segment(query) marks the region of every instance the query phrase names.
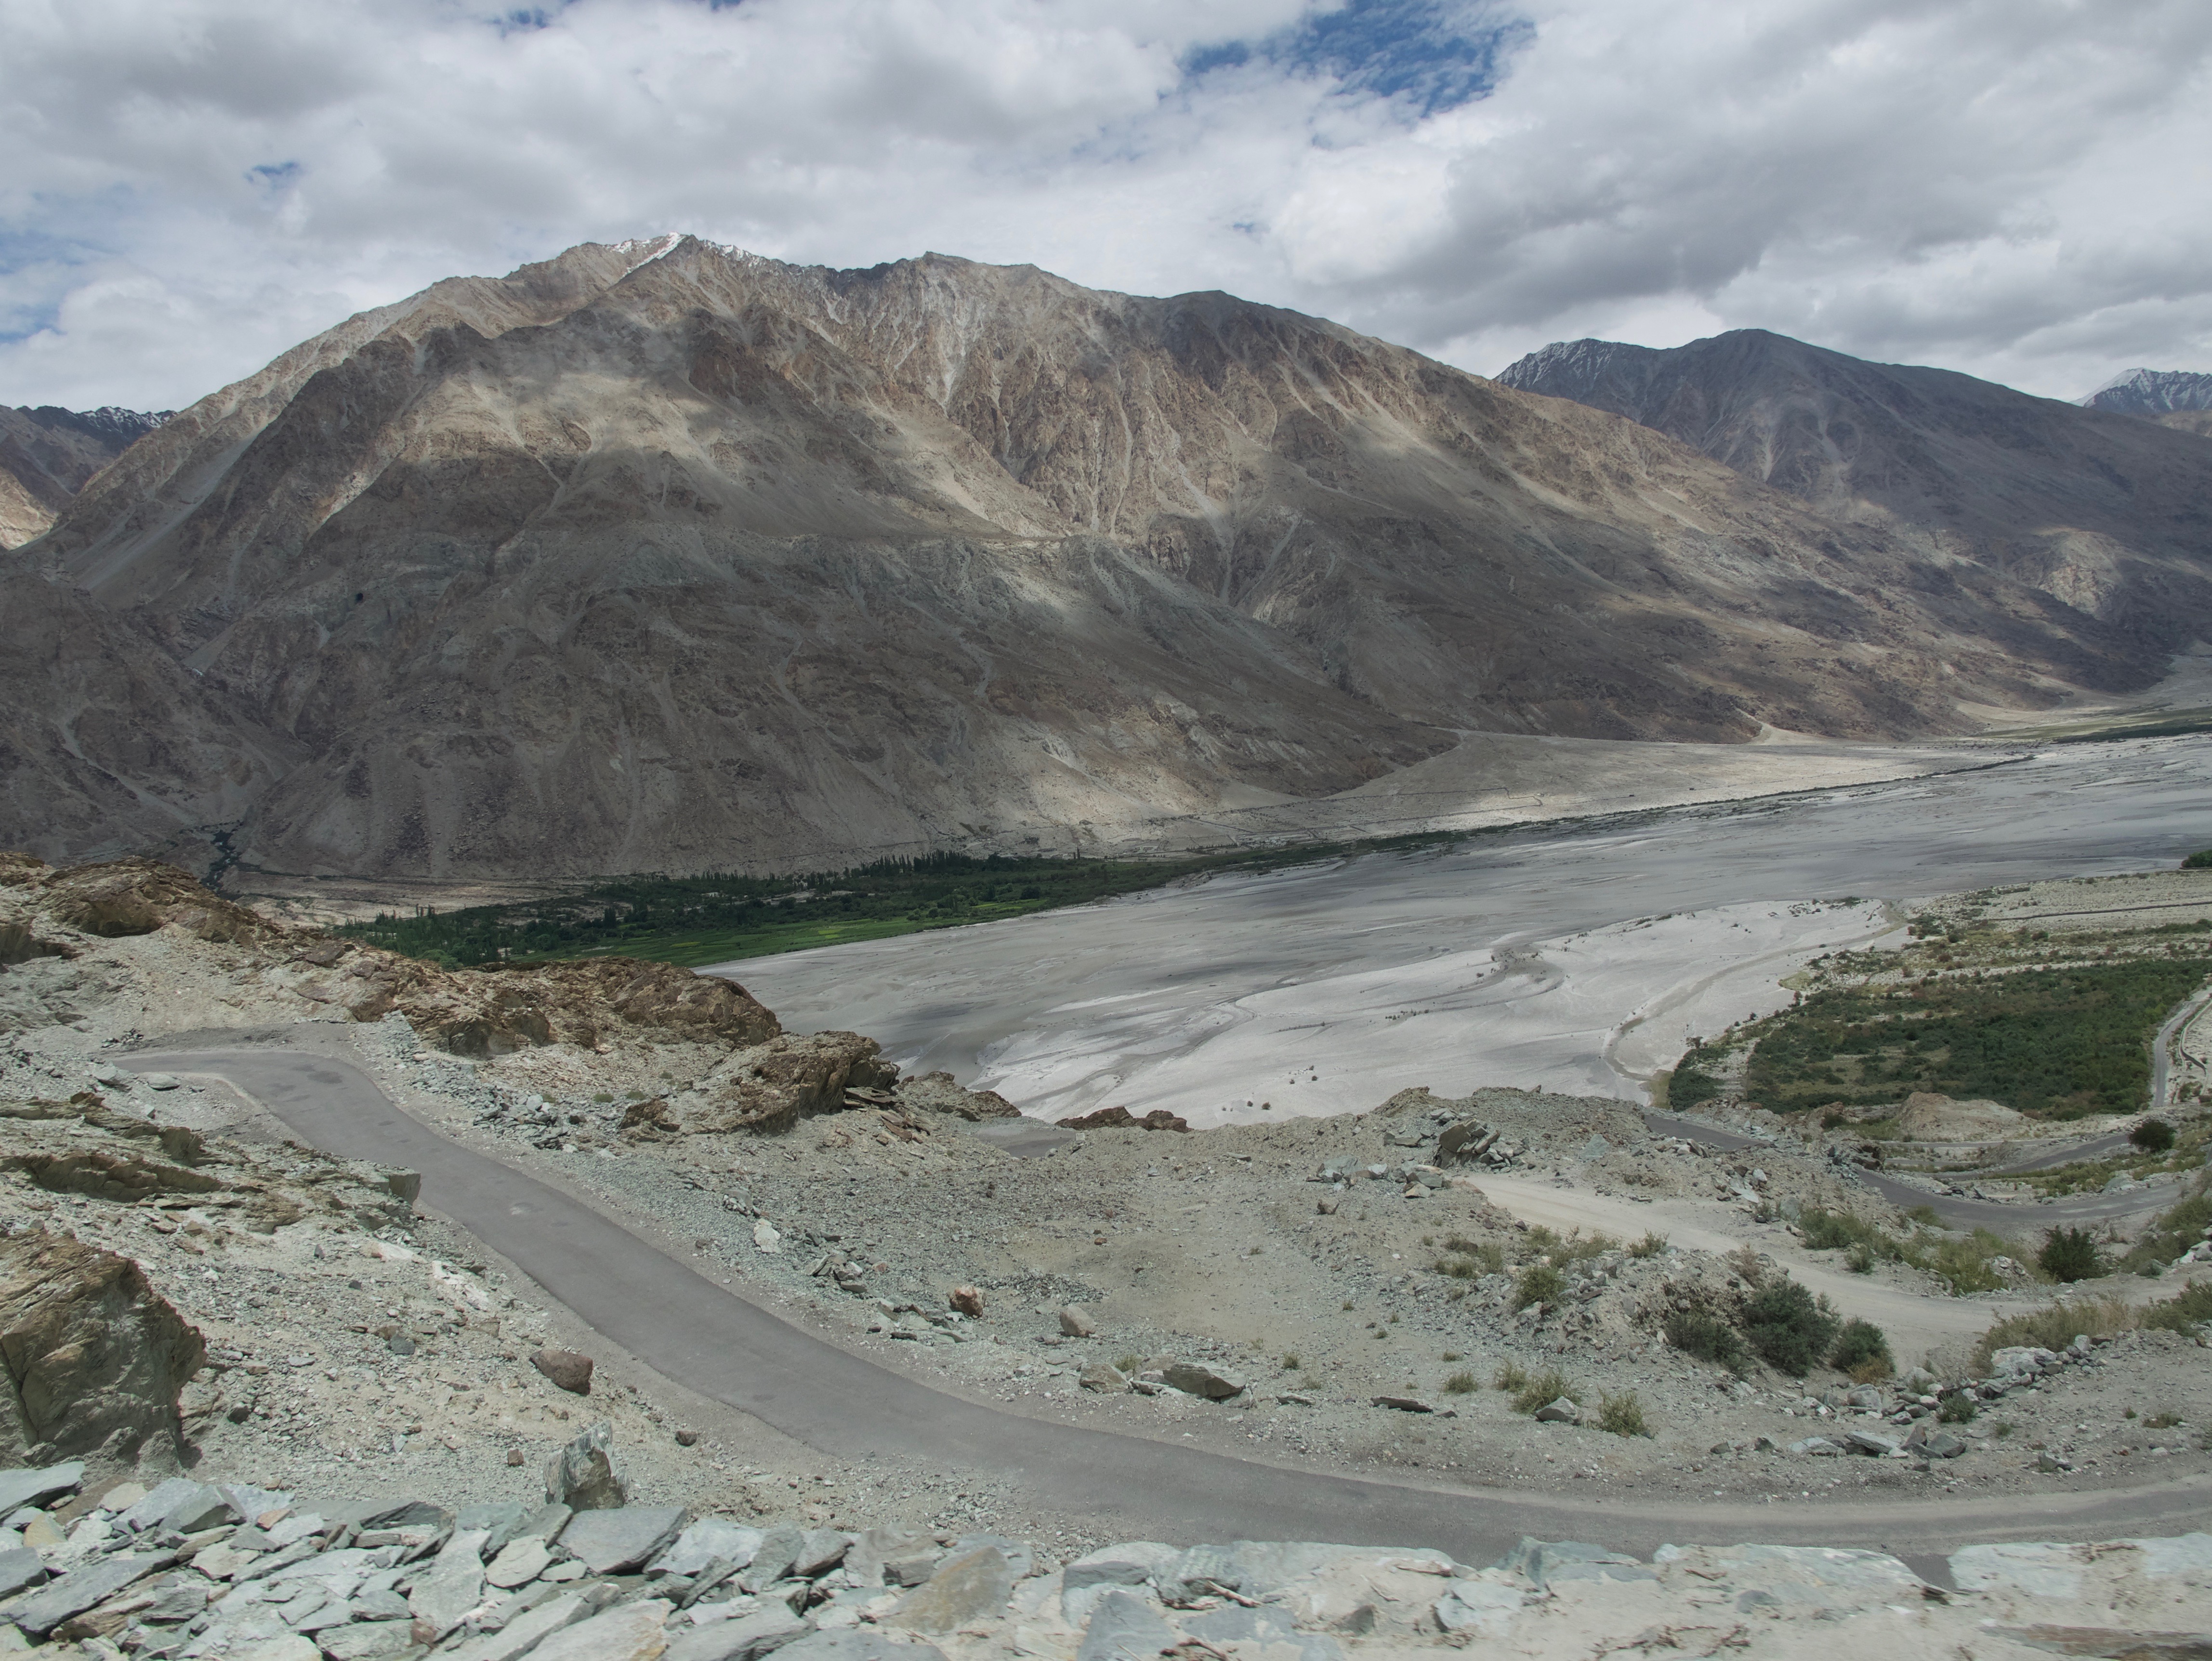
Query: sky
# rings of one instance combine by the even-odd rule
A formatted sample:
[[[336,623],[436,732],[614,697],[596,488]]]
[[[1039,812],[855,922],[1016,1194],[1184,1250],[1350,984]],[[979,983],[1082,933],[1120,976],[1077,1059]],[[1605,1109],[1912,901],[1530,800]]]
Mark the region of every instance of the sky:
[[[347,316],[459,273],[497,273],[575,244],[685,231],[796,263],[864,266],[931,251],[1043,267],[1088,286],[1157,295],[1213,288],[1325,316],[1485,374],[1551,340],[1592,336],[1666,347],[1735,327],[1761,326],[1874,360],[1940,364],[2051,396],[2078,397],[2130,367],[2212,370],[2212,7],[2201,0],[580,0],[505,9],[434,0],[0,0],[0,404],[181,407]]]

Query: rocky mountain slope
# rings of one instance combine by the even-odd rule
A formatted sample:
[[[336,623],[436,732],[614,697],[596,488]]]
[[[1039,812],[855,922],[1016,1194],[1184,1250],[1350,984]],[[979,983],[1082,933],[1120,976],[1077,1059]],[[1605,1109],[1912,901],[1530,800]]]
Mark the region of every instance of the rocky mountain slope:
[[[2168,604],[2192,607],[2212,537],[2205,502],[2212,484],[2212,449],[2108,407],[2083,408],[1936,368],[1871,363],[1765,332],[1746,329],[1664,350],[1593,339],[1553,344],[1507,368],[1504,384],[1612,411],[1668,435],[1761,483],[1799,496],[1836,523],[1909,528],[1948,554],[2057,599],[2124,631],[2140,629]]]
[[[1461,731],[1743,740],[1767,725],[1853,737],[1960,729],[1960,702],[2041,705],[2062,683],[2112,690],[2146,684],[2212,612],[2197,531],[2178,521],[2203,468],[2138,422],[2134,508],[2000,545],[1899,514],[1837,518],[1632,424],[1515,392],[1324,322],[1209,293],[1146,300],[935,255],[858,272],[799,268],[675,237],[573,251],[501,279],[459,279],[342,325],[175,417],[97,478],[14,564],[10,603],[38,625],[4,670],[39,692],[0,726],[0,837],[70,855],[163,843],[276,870],[451,875],[823,864],[927,847],[1018,846],[1036,830],[1217,811],[1334,793],[1449,747]]]
[[[45,406],[0,409],[0,550],[27,542],[51,526],[58,513],[94,474],[140,437],[159,427],[170,412],[148,413],[106,406],[83,413]]]

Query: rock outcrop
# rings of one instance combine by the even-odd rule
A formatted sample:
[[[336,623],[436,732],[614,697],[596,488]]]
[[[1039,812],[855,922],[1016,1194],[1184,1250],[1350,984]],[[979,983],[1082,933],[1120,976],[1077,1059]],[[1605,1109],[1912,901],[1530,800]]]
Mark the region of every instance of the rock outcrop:
[[[848,1088],[882,1090],[897,1082],[897,1067],[881,1059],[876,1041],[849,1032],[830,1031],[799,1037],[784,1035],[736,1055],[702,1083],[699,1104],[680,1109],[683,1128],[690,1131],[771,1133],[788,1129],[802,1119],[845,1108]]]
[[[203,1339],[149,1284],[143,1271],[130,1259],[64,1236],[33,1229],[0,1238],[0,1366],[4,1366],[8,1389],[0,1398],[0,1458],[13,1463],[44,1463],[82,1455],[108,1463],[174,1463],[181,1448],[179,1394],[203,1363]]]
[[[1086,290],[1037,271],[932,256],[853,272],[799,268],[673,236],[648,244],[584,247],[499,280],[460,280],[349,320],[173,418],[93,479],[46,535],[0,565],[10,630],[0,836],[49,852],[192,843],[220,824],[227,855],[272,869],[436,874],[836,866],[891,852],[1078,846],[1100,827],[1340,792],[1450,746],[1463,732],[1749,740],[1765,725],[1855,737],[1960,729],[1960,701],[2045,707],[2053,679],[2111,690],[2147,684],[2172,646],[2212,627],[2212,593],[2175,518],[2204,484],[2180,454],[2122,468],[2157,549],[2136,553],[2111,502],[2030,546],[1954,546],[1895,518],[1825,514],[1636,425],[1498,386],[1326,322],[1211,293],[1152,299]],[[2144,423],[2052,405],[2172,447],[2190,441]]]

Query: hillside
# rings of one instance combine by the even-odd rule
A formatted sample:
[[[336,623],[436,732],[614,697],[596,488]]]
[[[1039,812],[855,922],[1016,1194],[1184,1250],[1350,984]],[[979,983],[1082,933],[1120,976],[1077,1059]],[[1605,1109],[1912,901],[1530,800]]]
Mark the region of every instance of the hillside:
[[[1553,344],[1506,368],[1504,384],[1616,413],[1675,438],[1753,480],[1790,492],[1839,523],[1887,526],[1927,534],[1945,556],[2004,574],[2129,633],[2159,632],[2158,615],[2170,606],[2196,607],[2212,537],[2212,452],[2192,436],[2112,411],[2041,399],[1946,370],[1869,362],[1761,331],[1746,329],[1665,350],[1595,340]]]
[[[1837,519],[1629,423],[1501,386],[1322,321],[1211,293],[1145,300],[937,255],[853,272],[799,268],[675,236],[617,247],[588,245],[502,279],[458,279],[341,325],[174,417],[88,485],[15,564],[46,624],[8,672],[41,694],[8,718],[3,837],[66,855],[198,841],[270,870],[436,875],[827,866],[943,846],[1019,851],[1038,833],[1329,794],[1449,748],[1463,731],[1741,741],[1767,726],[1855,738],[1962,730],[1959,703],[2047,705],[2066,684],[2113,691],[2146,684],[2212,615],[2194,532],[2171,522],[2208,479],[2184,435],[2055,405],[2157,447],[2136,520],[1988,549],[1900,515]],[[81,667],[57,679],[51,633]]]

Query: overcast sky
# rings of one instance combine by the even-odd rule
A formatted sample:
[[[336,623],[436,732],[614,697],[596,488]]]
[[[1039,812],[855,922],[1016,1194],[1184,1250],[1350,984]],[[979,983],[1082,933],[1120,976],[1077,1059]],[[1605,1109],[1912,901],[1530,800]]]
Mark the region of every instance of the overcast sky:
[[[1662,345],[1755,325],[1875,359],[1942,364],[2056,396],[2076,396],[2131,366],[2212,369],[2212,7],[2203,0],[588,0],[501,11],[441,0],[0,0],[0,403],[181,406],[343,318],[453,274],[498,272],[576,243],[685,230],[793,261],[862,266],[931,250],[1042,266],[1092,286],[1156,294],[1216,288],[1331,317],[1483,373],[1550,340],[1589,335]]]

